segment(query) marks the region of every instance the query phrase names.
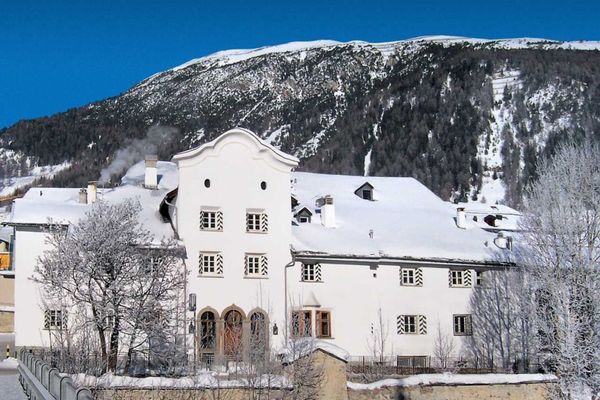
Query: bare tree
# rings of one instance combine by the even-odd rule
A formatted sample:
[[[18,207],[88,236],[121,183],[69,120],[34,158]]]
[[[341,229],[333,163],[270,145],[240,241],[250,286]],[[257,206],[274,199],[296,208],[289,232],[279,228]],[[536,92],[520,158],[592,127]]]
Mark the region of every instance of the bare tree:
[[[518,366],[521,371],[528,364],[534,343],[532,328],[533,301],[530,295],[528,278],[522,268],[512,267],[502,270],[485,272],[483,285],[475,288],[470,299],[470,306],[473,317],[473,324],[477,327],[473,331],[470,339],[466,344],[466,349],[469,355],[486,364],[488,368],[499,366],[505,369]]]
[[[43,295],[48,302],[61,301],[64,313],[70,309],[80,310],[77,314],[86,317],[81,323],[95,330],[103,365],[110,371],[116,371],[120,345],[126,344],[131,350],[144,345],[148,347],[150,338],[166,334],[172,336],[174,324],[169,321],[174,310],[180,306],[180,295],[186,278],[180,268],[178,247],[172,239],[157,243],[153,235],[141,225],[138,219],[141,208],[137,200],[126,200],[119,204],[111,204],[101,201],[94,204],[83,219],[66,230],[57,225],[51,225],[47,242],[50,248],[38,261],[34,277],[41,286]],[[78,334],[80,330],[70,330],[71,338]]]
[[[595,394],[600,390],[600,146],[588,142],[580,146],[569,144],[565,145],[548,161],[542,162],[538,168],[539,178],[528,190],[525,205],[525,212],[522,223],[524,245],[519,253],[519,259],[531,275],[531,292],[535,297],[535,326],[546,368],[555,372],[559,378],[559,392],[556,397],[572,399],[577,386],[588,385]]]
[[[453,336],[449,333],[445,332],[442,330],[440,322],[438,320],[437,328],[434,345],[434,357],[436,358],[439,368],[446,370],[450,367],[450,362],[455,350],[456,346]]]

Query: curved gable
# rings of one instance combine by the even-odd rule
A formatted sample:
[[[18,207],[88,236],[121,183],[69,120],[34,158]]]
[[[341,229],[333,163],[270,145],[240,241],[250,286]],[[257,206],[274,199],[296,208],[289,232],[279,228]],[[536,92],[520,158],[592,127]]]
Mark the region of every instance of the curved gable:
[[[257,156],[264,159],[274,165],[278,165],[290,168],[297,166],[299,160],[295,157],[279,150],[263,141],[254,133],[248,129],[240,128],[234,128],[221,135],[212,141],[195,148],[179,153],[173,156],[172,161],[179,163],[185,160],[192,160],[196,159],[199,162],[208,157],[216,157],[224,146],[231,143],[240,143],[255,151]]]

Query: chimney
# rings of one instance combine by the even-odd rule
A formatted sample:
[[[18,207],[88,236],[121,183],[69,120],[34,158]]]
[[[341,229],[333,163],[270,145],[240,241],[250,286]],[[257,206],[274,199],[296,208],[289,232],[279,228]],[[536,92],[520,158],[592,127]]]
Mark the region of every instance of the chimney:
[[[458,228],[462,229],[466,229],[467,228],[466,219],[466,214],[465,209],[464,207],[461,207],[457,208],[456,220],[456,224]]]
[[[158,181],[157,174],[157,162],[158,158],[157,155],[146,155],[145,160],[145,178],[144,187],[153,189],[157,188]]]
[[[84,204],[88,203],[87,202],[87,191],[85,188],[81,188],[79,192],[79,203]]]
[[[329,195],[324,197],[324,203],[321,209],[321,222],[323,226],[328,228],[332,228],[336,226],[335,217],[335,209],[333,201],[333,197]]]
[[[87,192],[87,204],[91,204],[96,202],[97,198],[97,189],[96,182],[94,181],[90,181],[89,183],[88,181]]]

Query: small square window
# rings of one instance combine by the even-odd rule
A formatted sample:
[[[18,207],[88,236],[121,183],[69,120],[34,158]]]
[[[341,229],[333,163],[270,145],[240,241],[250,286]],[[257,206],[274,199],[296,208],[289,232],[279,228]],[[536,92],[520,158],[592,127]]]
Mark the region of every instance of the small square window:
[[[247,212],[246,217],[246,231],[254,233],[259,232],[266,233],[268,229],[267,214],[265,213]]]
[[[415,285],[415,269],[403,268],[402,271],[402,284],[405,285]]]
[[[407,334],[413,334],[417,333],[417,316],[415,315],[405,315],[402,323],[404,324],[404,333]]]
[[[372,200],[372,190],[367,189],[363,189],[362,192],[362,198],[368,200]]]
[[[484,271],[476,271],[476,276],[475,283],[477,287],[484,287],[485,285],[485,278]]]
[[[471,270],[449,270],[449,283],[450,287],[459,287],[466,288],[471,287],[472,283],[471,276]]]
[[[260,266],[260,257],[258,256],[248,256],[247,259],[247,274],[250,275],[257,275],[259,274]]]
[[[200,229],[202,230],[223,231],[223,219],[222,212],[217,210],[209,209],[210,210],[203,209],[200,214]]]
[[[45,329],[62,329],[65,321],[65,317],[62,310],[45,310],[44,317],[44,325]]]
[[[199,273],[202,275],[223,275],[223,268],[222,255],[217,252],[206,252],[204,253],[200,253],[199,258]]]
[[[453,315],[454,336],[472,336],[472,320],[471,315],[466,315]]]
[[[245,275],[252,277],[266,277],[268,274],[268,260],[266,254],[245,254]]]
[[[320,264],[302,264],[302,281],[307,282],[321,282],[321,275]]]

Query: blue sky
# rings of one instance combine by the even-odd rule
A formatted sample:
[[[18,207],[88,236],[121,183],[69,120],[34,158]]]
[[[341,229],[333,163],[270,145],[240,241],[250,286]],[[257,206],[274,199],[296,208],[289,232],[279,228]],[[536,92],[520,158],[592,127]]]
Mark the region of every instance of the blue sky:
[[[486,1],[434,0],[392,1],[323,0],[319,1],[223,1],[219,2],[189,1],[122,1],[0,0],[0,127],[8,126],[19,120],[47,115],[121,93],[151,74],[216,51],[234,48],[250,48],[293,41],[317,39],[383,41],[399,40],[417,36],[441,34],[488,38],[538,37],[562,40],[600,40],[600,1]]]

